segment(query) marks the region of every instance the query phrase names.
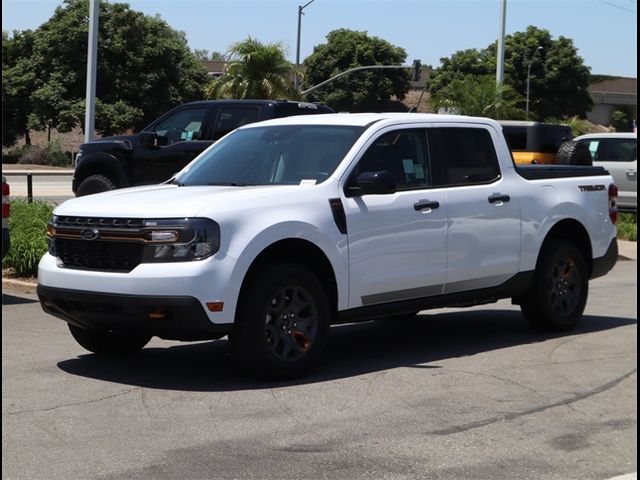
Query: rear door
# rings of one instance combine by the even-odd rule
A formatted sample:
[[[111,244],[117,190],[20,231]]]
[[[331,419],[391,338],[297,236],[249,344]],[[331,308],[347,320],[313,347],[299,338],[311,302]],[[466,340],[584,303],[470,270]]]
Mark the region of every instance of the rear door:
[[[498,133],[487,125],[454,123],[456,124],[435,124],[427,133],[433,176],[434,186],[445,188],[448,217],[447,244],[447,264],[444,294],[498,286],[517,273],[520,261],[521,226],[518,191],[501,173],[494,145],[498,140]]]

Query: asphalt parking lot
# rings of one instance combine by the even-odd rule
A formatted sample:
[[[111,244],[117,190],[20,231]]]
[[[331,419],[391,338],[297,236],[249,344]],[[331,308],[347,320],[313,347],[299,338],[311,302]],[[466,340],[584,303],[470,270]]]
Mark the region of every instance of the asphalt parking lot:
[[[334,327],[323,363],[314,373],[296,382],[276,384],[258,383],[238,373],[231,359],[226,340],[188,344],[155,339],[139,355],[111,361],[90,354],[74,343],[64,323],[43,313],[33,296],[16,289],[3,289],[2,324],[2,479],[539,479],[604,479],[637,471],[637,261],[620,261],[608,276],[593,281],[586,316],[577,329],[565,334],[533,333],[509,301],[481,307],[424,312],[416,320],[399,323],[384,321]]]

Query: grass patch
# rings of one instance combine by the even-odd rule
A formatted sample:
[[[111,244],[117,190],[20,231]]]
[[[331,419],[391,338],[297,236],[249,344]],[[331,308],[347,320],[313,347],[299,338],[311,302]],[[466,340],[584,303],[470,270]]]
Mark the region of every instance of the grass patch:
[[[620,213],[617,224],[618,239],[622,240],[633,241],[637,241],[637,213]]]
[[[47,251],[47,245],[46,234],[47,224],[51,217],[54,206],[48,202],[35,200],[31,203],[21,199],[12,199],[11,204],[11,211],[9,222],[11,244],[6,256],[3,260],[3,268],[10,268],[20,277],[29,277],[37,275],[37,267],[40,259]]]

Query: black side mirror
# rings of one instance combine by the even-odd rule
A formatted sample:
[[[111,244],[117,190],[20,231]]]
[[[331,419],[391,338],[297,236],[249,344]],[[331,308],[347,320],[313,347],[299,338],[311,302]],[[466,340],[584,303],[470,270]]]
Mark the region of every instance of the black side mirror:
[[[345,195],[348,197],[352,197],[373,194],[391,194],[396,192],[397,187],[395,178],[389,171],[378,171],[376,172],[363,172],[356,178],[355,182],[351,182],[345,189]]]
[[[161,147],[167,145],[169,139],[165,136],[161,136],[154,132],[143,131],[138,134],[139,140],[141,145],[147,148],[156,149]]]

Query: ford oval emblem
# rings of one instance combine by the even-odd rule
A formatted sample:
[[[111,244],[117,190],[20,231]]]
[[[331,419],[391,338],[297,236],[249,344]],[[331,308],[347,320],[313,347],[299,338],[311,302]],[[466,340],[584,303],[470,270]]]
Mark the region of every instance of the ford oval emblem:
[[[99,238],[100,234],[99,230],[98,230],[94,228],[89,228],[82,230],[81,235],[82,239],[86,240],[91,241],[95,240]]]

